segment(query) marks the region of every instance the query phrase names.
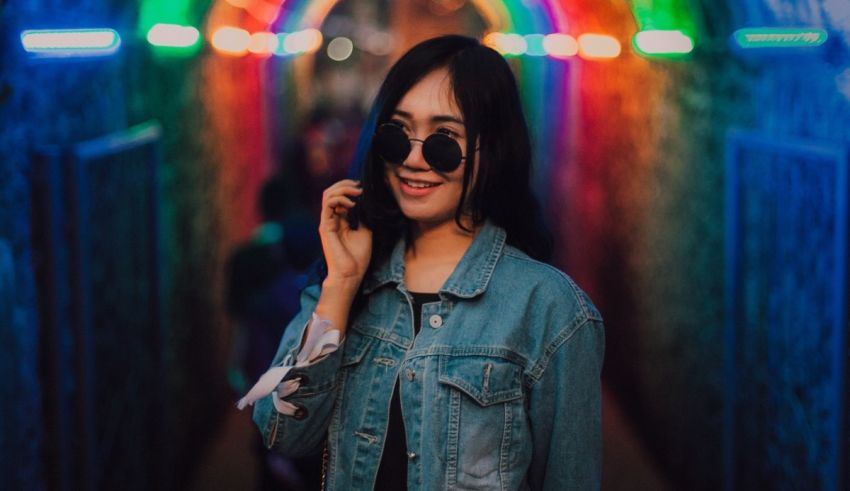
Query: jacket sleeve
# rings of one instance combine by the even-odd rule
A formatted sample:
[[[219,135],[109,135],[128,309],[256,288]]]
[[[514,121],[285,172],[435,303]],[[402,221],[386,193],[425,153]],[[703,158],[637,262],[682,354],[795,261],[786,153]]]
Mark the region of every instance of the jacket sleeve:
[[[533,455],[529,478],[532,489],[545,490],[599,490],[601,483],[602,448],[601,419],[601,385],[600,376],[604,352],[604,328],[601,320],[591,318],[564,329],[547,350],[550,355],[542,375],[530,391],[529,416],[533,438]]]
[[[295,457],[317,453],[322,449],[331,415],[336,393],[336,376],[342,358],[343,344],[338,349],[319,361],[308,365],[293,368],[286,376],[286,380],[300,378],[300,384],[297,390],[284,399],[297,407],[296,413],[291,416],[278,412],[274,405],[271,394],[260,399],[254,404],[253,419],[261,432],[266,446],[282,454]],[[279,366],[289,354],[293,360],[298,354],[302,337],[317,303],[320,291],[319,285],[310,285],[301,293],[301,310],[286,328],[272,366]]]

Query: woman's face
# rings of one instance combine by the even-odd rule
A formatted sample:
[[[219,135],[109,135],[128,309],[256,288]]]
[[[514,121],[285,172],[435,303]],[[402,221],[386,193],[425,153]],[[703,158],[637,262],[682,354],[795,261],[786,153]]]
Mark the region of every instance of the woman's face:
[[[429,166],[422,154],[422,143],[413,141],[411,145],[411,151],[401,165],[386,163],[386,180],[402,212],[407,218],[427,227],[437,226],[453,221],[461,197],[463,176],[466,160],[462,161],[458,168],[449,172],[437,172]],[[455,101],[448,72],[443,68],[431,72],[409,90],[401,100],[392,115],[391,122],[403,127],[409,138],[423,140],[433,133],[444,133],[455,139],[465,154],[466,148],[466,136],[462,115]]]

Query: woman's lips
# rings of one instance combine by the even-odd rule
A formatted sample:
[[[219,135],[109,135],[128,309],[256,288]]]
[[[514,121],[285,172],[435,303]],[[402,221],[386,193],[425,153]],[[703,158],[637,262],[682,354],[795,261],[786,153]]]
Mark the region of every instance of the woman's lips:
[[[400,188],[403,193],[412,197],[421,197],[432,193],[439,187],[440,183],[433,183],[425,181],[407,180],[399,177]]]

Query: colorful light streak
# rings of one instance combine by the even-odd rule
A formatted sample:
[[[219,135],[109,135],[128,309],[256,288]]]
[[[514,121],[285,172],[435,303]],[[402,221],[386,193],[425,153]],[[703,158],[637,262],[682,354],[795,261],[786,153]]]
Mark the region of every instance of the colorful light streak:
[[[694,48],[694,44],[693,39],[681,31],[675,30],[649,30],[636,33],[633,39],[633,45],[638,53],[648,56],[671,57],[682,56],[692,52]]]
[[[40,56],[49,57],[69,57],[102,56],[115,53],[120,47],[121,39],[118,33],[112,29],[58,29],[56,30],[26,30],[21,33],[21,42],[24,49],[29,53]]]
[[[732,37],[738,48],[747,49],[772,48],[814,48],[822,45],[828,40],[828,34],[824,29],[810,28],[773,28],[761,27],[740,29],[734,32]]]

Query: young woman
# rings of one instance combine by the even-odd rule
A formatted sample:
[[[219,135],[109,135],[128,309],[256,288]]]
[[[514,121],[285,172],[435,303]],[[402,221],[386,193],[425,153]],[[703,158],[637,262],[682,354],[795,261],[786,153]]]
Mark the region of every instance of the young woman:
[[[255,403],[254,418],[269,448],[294,456],[326,451],[326,488],[350,490],[391,489],[598,489],[601,469],[600,378],[604,340],[602,319],[586,296],[566,275],[543,262],[552,247],[530,188],[530,144],[514,77],[501,55],[464,36],[445,36],[420,43],[393,66],[376,98],[377,121],[361,181],[342,180],[324,191],[319,230],[328,276],[302,293],[302,310],[286,330],[274,363],[240,405]],[[360,227],[352,227],[354,213],[359,214]]]

